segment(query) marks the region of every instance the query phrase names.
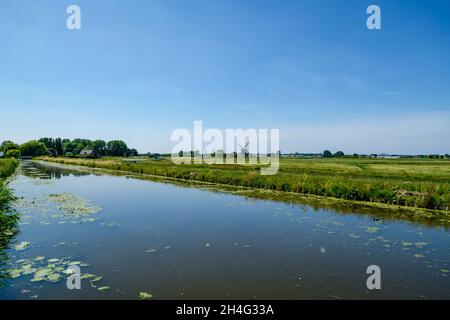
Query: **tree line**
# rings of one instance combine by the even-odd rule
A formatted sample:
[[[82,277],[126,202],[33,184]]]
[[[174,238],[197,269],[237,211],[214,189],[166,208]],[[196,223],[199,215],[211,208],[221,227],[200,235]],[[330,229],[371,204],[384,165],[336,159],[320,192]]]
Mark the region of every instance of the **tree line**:
[[[130,149],[124,141],[120,140],[113,140],[107,142],[103,140],[75,139],[74,140],[57,138],[50,138],[46,137],[38,140],[32,140],[20,145],[10,141],[3,141],[0,147],[0,152],[3,152],[5,157],[10,157],[17,158],[21,156],[30,157],[34,157],[47,155],[52,156],[60,156],[73,157],[79,155],[82,150],[91,150],[98,156],[137,156],[139,152],[135,149]]]

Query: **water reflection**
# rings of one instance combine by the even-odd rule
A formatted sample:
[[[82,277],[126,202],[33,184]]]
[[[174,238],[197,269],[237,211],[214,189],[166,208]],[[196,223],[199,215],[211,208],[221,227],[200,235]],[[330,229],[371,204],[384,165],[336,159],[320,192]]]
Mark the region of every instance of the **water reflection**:
[[[20,170],[23,175],[31,178],[45,180],[57,179],[61,179],[63,177],[71,176],[69,175],[80,177],[90,175],[91,173],[66,169],[62,168],[57,168],[45,165],[38,162],[34,162],[29,160],[24,160],[21,164]]]

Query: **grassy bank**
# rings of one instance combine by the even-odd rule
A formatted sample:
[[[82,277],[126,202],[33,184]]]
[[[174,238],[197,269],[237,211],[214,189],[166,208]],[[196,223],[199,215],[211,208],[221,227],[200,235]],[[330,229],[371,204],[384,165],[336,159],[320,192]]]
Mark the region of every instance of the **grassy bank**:
[[[180,179],[190,181],[200,181],[233,186],[239,186],[265,190],[273,190],[301,194],[322,196],[352,201],[369,202],[446,211],[450,209],[450,161],[443,160],[361,159],[313,159],[281,158],[279,174],[272,176],[260,176],[258,166],[232,165],[175,165],[168,159],[159,161],[147,160],[140,163],[132,163],[116,158],[107,158],[92,160],[43,157],[42,160],[63,164],[76,165],[152,175]]]
[[[14,229],[18,219],[17,215],[11,212],[11,202],[15,199],[11,191],[7,186],[6,179],[14,173],[18,165],[17,161],[13,159],[0,159],[0,248],[2,248],[10,237],[13,232],[12,229]]]
[[[6,182],[6,178],[12,175],[15,171],[17,167],[18,163],[15,159],[0,159],[0,213],[3,213],[9,209],[10,204],[13,199],[13,196],[11,192],[7,187]]]
[[[14,159],[0,159],[0,180],[2,180],[12,175],[15,171],[18,165],[18,161]]]

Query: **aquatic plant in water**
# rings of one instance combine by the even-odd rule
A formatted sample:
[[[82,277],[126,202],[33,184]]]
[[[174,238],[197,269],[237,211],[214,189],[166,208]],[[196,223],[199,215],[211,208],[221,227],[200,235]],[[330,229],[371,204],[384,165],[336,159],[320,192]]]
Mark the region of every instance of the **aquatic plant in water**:
[[[22,251],[26,249],[30,246],[30,243],[26,241],[24,241],[19,244],[15,246],[15,250],[18,251]]]
[[[43,256],[39,256],[29,259],[20,259],[10,263],[9,267],[8,278],[13,279],[25,276],[30,276],[30,283],[41,282],[57,283],[65,279],[73,273],[69,267],[75,265],[89,265],[79,261],[73,260],[69,258],[55,258],[47,259]],[[89,280],[91,283],[91,287],[93,282],[99,282],[104,278],[101,276],[86,273],[81,276],[81,280]]]
[[[78,217],[82,216],[96,213],[102,210],[100,207],[91,205],[88,202],[88,201],[74,194],[68,193],[61,194],[52,194],[48,197],[50,201],[60,204],[59,209],[63,212],[73,217]]]
[[[140,292],[139,295],[139,299],[142,300],[149,300],[153,298],[153,295],[150,293],[144,292]]]

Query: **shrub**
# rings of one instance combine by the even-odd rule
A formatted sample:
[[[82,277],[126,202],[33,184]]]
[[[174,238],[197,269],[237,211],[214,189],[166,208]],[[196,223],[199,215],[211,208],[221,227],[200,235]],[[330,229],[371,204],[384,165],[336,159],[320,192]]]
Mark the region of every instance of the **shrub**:
[[[6,152],[6,158],[19,158],[21,155],[20,150],[16,149],[11,149]]]

